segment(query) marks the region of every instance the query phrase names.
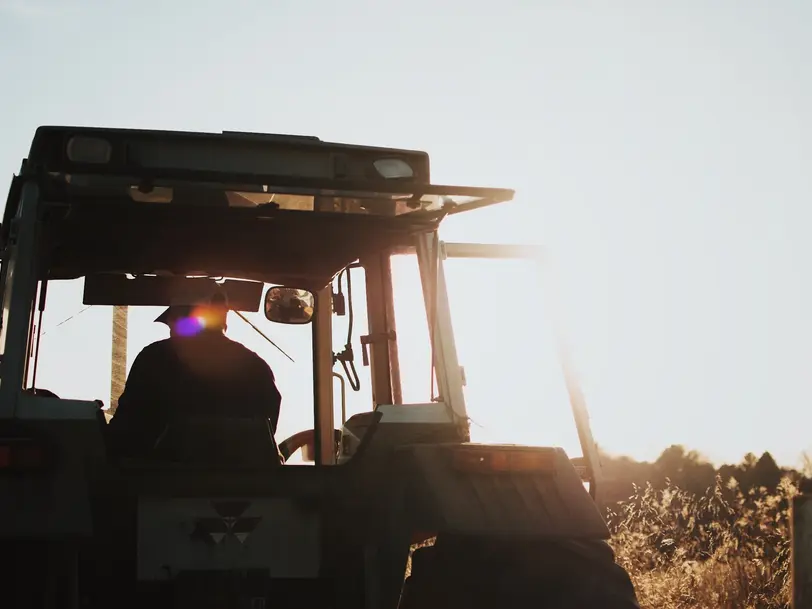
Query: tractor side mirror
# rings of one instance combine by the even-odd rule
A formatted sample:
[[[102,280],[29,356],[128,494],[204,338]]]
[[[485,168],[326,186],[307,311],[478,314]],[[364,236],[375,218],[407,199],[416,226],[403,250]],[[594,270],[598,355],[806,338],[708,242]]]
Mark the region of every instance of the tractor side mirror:
[[[272,322],[297,325],[310,323],[314,314],[315,298],[313,294],[306,290],[281,286],[276,286],[268,289],[264,301],[264,311],[266,319]]]

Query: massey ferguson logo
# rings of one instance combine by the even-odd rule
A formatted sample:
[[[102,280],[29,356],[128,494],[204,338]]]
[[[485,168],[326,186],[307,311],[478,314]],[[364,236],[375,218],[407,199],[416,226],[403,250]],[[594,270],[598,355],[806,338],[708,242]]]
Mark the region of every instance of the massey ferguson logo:
[[[240,502],[212,502],[212,506],[219,517],[201,518],[196,519],[194,528],[191,537],[211,545],[221,545],[228,536],[235,539],[243,545],[261,521],[261,517],[247,517],[243,515],[250,505],[248,501]]]

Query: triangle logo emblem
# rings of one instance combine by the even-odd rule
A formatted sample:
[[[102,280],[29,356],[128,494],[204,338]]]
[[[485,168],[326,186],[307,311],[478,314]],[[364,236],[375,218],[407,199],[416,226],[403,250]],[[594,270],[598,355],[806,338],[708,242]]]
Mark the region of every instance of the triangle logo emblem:
[[[212,506],[217,513],[219,517],[197,519],[194,530],[191,535],[192,538],[216,545],[224,544],[226,536],[233,536],[241,544],[245,543],[247,539],[253,532],[261,521],[263,517],[255,516],[243,517],[242,515],[250,505],[250,501],[224,501],[220,502],[212,502]]]
[[[219,533],[211,532],[209,534],[213,541],[215,545],[218,545],[222,543],[224,539],[226,534],[224,533]]]
[[[250,533],[234,533],[235,536],[241,544],[244,544],[248,537]]]

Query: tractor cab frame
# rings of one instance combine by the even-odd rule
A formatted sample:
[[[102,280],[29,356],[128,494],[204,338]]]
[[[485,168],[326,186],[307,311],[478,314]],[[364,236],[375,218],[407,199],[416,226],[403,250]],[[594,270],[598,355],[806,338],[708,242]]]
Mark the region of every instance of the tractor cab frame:
[[[15,588],[31,606],[48,606],[42,592],[103,604],[124,590],[157,606],[205,606],[204,600],[266,606],[272,597],[279,607],[312,606],[393,608],[427,600],[403,601],[401,591],[410,544],[433,537],[592,543],[609,537],[602,517],[581,483],[587,480],[594,498],[600,470],[583,399],[566,360],[562,361],[584,458],[570,461],[562,449],[470,444],[463,375],[457,356],[444,272],[447,257],[499,258],[537,256],[537,252],[522,247],[442,243],[437,228],[446,216],[510,200],[512,190],[431,184],[428,154],[418,151],[327,143],[315,138],[237,133],[216,134],[41,126],[9,192],[2,229],[2,321],[0,343],[0,497],[0,545],[16,555]],[[44,310],[48,282],[85,278],[84,304],[118,306],[167,305],[193,299],[218,277],[230,277],[229,302],[235,311],[259,311],[256,285],[271,284],[309,295],[313,352],[313,427],[279,443],[284,456],[304,447],[314,465],[193,467],[152,463],[112,463],[105,454],[105,417],[98,403],[55,396],[45,388],[29,386],[30,366],[36,364],[36,315]],[[407,251],[417,254],[439,398],[425,404],[402,404],[390,257]],[[335,422],[333,382],[337,364],[353,358],[352,352],[334,353],[331,322],[337,306],[330,285],[338,274],[361,268],[365,276],[368,333],[360,338],[362,356],[371,368],[372,411]],[[247,519],[254,523],[251,542],[232,540],[235,525]],[[29,568],[44,556],[54,564],[43,585]],[[217,535],[194,535],[209,520],[227,528]],[[273,320],[267,291],[265,316]]]

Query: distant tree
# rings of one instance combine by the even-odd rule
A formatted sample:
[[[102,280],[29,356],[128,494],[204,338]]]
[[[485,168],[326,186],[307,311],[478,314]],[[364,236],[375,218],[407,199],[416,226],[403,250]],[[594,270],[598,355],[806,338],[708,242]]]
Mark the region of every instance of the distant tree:
[[[742,466],[743,464],[744,469],[748,470],[752,470],[756,465],[759,459],[751,452],[749,452],[744,456]]]
[[[737,483],[741,484],[742,470],[738,465],[724,464],[718,469],[718,473],[723,483],[727,484],[732,479],[736,480]]]
[[[687,456],[684,447],[680,445],[671,445],[663,451],[654,464],[655,471],[664,478],[668,478],[675,482],[683,477],[684,467],[687,461]]]
[[[668,480],[685,490],[692,493],[701,493],[714,483],[716,472],[715,468],[698,452],[694,450],[688,451],[681,445],[672,445],[666,449],[654,463],[655,477],[652,483],[661,486]]]
[[[653,463],[636,461],[628,457],[601,454],[604,477],[602,495],[606,508],[629,500],[635,493],[635,484],[639,489],[649,484],[654,489],[665,489],[669,481],[690,495],[703,496],[707,490],[715,486],[717,474],[721,481],[720,491],[731,501],[738,492],[764,487],[769,492],[775,492],[783,477],[788,477],[795,484],[804,484],[808,492],[812,492],[812,477],[803,479],[802,473],[791,469],[781,468],[768,451],[758,457],[753,453],[747,453],[739,464],[724,464],[717,469],[700,453],[680,445],[672,445],[665,449]],[[810,458],[805,471],[812,476],[812,459]],[[732,478],[736,482],[727,488]]]
[[[753,477],[752,481],[754,486],[759,487],[763,486],[772,492],[777,487],[784,473],[769,452],[764,452],[752,469]]]

